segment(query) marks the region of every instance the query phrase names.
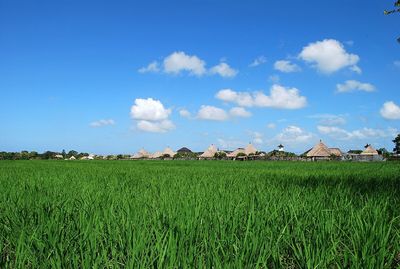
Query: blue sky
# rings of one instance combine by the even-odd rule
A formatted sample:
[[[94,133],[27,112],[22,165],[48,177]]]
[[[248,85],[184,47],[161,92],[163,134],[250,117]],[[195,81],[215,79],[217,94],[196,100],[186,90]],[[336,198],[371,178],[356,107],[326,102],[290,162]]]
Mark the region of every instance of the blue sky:
[[[399,14],[384,17],[383,10],[391,8],[394,1],[287,1],[71,1],[0,1],[0,129],[0,150],[12,151],[29,150],[75,150],[100,154],[119,153],[132,153],[143,147],[151,151],[160,150],[167,146],[177,149],[183,146],[200,151],[213,143],[224,149],[232,149],[253,142],[259,150],[270,151],[282,142],[289,151],[303,152],[321,139],[331,146],[344,150],[360,148],[367,143],[379,147],[393,148],[392,139],[400,131],[400,45],[395,41],[398,36]]]

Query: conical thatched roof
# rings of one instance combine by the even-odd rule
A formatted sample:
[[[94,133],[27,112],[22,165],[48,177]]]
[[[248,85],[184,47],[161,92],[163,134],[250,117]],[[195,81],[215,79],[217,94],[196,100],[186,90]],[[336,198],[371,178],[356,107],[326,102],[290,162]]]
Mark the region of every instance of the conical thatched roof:
[[[378,155],[378,153],[371,145],[367,145],[365,149],[361,154],[362,155]]]
[[[163,154],[164,155],[170,155],[168,156],[173,157],[176,153],[169,147],[168,147],[164,149]]]
[[[245,153],[245,149],[243,148],[239,148],[237,149],[232,152],[228,154],[227,153],[227,157],[235,158],[240,153]]]
[[[334,155],[338,157],[344,156],[343,155],[343,154],[339,148],[329,148],[330,151],[332,155]]]
[[[151,157],[150,156],[150,153],[148,152],[142,148],[141,150],[140,150],[130,158],[134,159],[147,158]]]
[[[246,147],[245,150],[245,154],[247,155],[252,154],[256,154],[257,150],[250,142]]]
[[[161,158],[163,154],[161,153],[163,152],[158,151],[156,152],[155,152],[149,157],[154,159],[158,158]]]
[[[330,157],[331,155],[331,153],[329,149],[325,144],[321,141],[313,147],[309,152],[307,152],[306,156],[309,157]]]
[[[214,144],[210,145],[208,149],[203,153],[198,157],[205,158],[213,158],[215,154],[216,152],[217,154],[217,149]]]

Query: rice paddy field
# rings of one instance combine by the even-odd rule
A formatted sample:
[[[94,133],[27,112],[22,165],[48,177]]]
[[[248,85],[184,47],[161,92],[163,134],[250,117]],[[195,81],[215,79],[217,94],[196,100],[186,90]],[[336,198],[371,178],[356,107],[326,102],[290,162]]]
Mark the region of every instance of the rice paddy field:
[[[352,163],[330,162],[309,163],[295,162],[168,161],[0,161],[0,268],[400,268],[400,164],[387,162],[375,163]]]

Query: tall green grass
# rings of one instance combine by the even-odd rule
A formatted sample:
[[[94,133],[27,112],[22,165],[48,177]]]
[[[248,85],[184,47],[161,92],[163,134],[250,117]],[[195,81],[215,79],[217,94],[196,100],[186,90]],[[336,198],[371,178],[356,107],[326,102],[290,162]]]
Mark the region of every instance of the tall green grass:
[[[212,268],[400,268],[400,165],[393,163],[347,163],[243,162],[205,161],[86,161],[1,161],[0,166],[0,268]]]

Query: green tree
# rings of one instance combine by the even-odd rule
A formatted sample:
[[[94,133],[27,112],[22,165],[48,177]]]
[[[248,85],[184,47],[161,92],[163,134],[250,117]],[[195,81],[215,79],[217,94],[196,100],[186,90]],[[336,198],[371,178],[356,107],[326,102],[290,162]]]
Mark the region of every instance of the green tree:
[[[68,152],[67,156],[68,158],[73,157],[71,156],[77,157],[78,153],[77,151],[73,150],[72,150]]]
[[[384,13],[386,15],[387,15],[395,13],[400,12],[400,0],[397,0],[394,4],[395,8],[391,10],[387,11],[389,10],[385,10]],[[400,38],[399,38],[397,40],[400,44]]]
[[[387,15],[398,12],[400,12],[400,0],[398,0],[394,3],[395,9],[389,10],[390,11],[386,10],[384,12],[384,14]]]
[[[221,152],[217,152],[214,154],[214,158],[218,159],[222,159],[226,158],[226,153],[222,151]]]
[[[395,149],[394,147],[393,152],[396,154],[400,154],[400,134],[398,134],[396,138],[393,141],[394,144],[395,142]]]

